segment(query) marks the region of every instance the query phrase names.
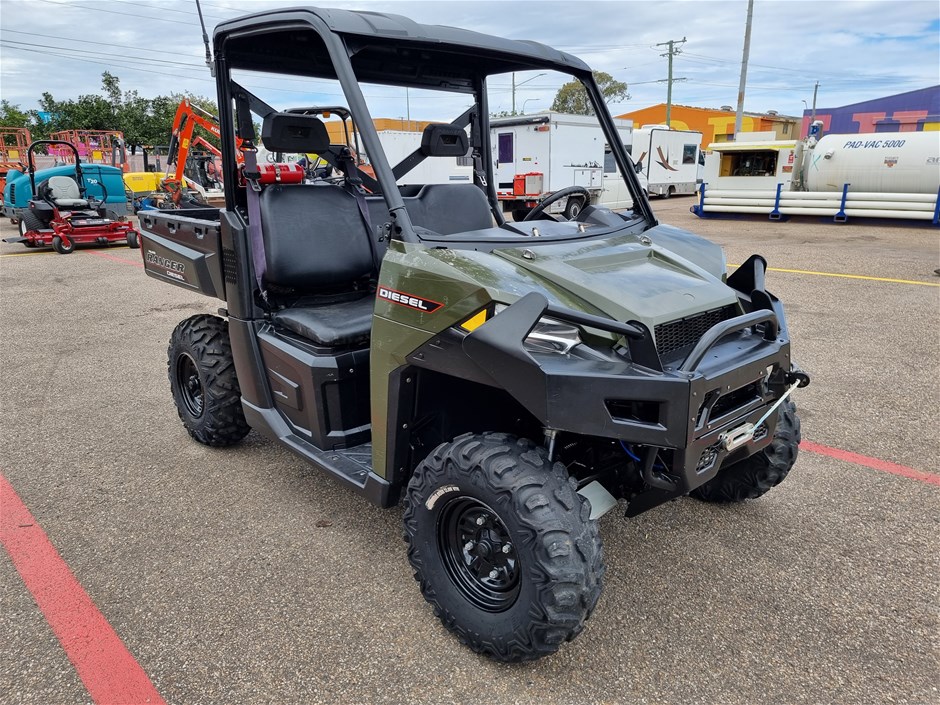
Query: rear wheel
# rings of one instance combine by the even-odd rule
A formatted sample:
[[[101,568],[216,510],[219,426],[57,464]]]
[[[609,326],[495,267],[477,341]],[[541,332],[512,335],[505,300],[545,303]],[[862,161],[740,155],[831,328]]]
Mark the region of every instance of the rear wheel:
[[[179,416],[190,435],[199,442],[212,446],[224,446],[233,445],[245,437],[250,430],[242,410],[240,389],[236,375],[228,333],[227,321],[212,315],[198,315],[182,321],[172,333],[168,350],[168,373],[172,392]]]
[[[761,451],[729,466],[721,468],[717,476],[690,493],[694,498],[713,503],[732,503],[758,498],[783,481],[795,463],[801,438],[800,423],[794,402],[787,400],[781,406],[777,425],[772,443]]]
[[[552,653],[581,632],[599,597],[604,569],[601,543],[596,522],[589,520],[590,504],[578,495],[563,465],[549,461],[546,450],[530,441],[503,434],[492,434],[466,435],[438,447],[415,471],[405,497],[404,526],[409,558],[423,594],[445,626],[470,648],[500,661],[529,661]]]
[[[52,238],[52,248],[58,253],[63,255],[72,253],[75,249],[75,244],[72,240],[57,235]]]
[[[25,237],[28,232],[33,231],[37,231],[44,228],[45,226],[41,219],[36,215],[30,211],[25,211],[20,219],[18,224],[20,236]]]

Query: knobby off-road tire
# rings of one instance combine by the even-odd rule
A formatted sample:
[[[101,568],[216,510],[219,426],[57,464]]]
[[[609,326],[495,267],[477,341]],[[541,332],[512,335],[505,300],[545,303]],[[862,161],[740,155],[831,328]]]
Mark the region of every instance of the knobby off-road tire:
[[[732,503],[760,497],[785,479],[797,459],[799,444],[801,440],[800,423],[794,403],[788,399],[780,407],[779,418],[772,443],[761,451],[743,460],[721,469],[716,477],[691,492],[692,496],[704,501],[716,503]]]
[[[409,546],[408,556],[423,594],[443,623],[467,647],[501,661],[513,662],[533,660],[552,653],[581,632],[600,595],[604,570],[602,546],[596,522],[589,519],[590,504],[576,493],[576,487],[561,463],[550,463],[546,450],[530,441],[505,434],[489,433],[482,435],[467,434],[437,447],[416,469],[405,496],[404,537]]]
[[[233,445],[245,437],[250,430],[242,410],[240,389],[236,375],[228,332],[228,321],[212,315],[197,315],[180,322],[172,333],[168,350],[168,374],[172,392],[179,416],[190,435],[200,443],[218,447]]]

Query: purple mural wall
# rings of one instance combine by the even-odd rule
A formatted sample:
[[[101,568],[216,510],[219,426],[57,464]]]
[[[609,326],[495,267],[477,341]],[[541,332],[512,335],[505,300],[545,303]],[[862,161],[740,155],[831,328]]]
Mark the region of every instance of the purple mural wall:
[[[940,85],[898,94],[835,108],[816,108],[816,119],[823,121],[823,133],[849,134],[883,132],[908,132],[930,130],[940,130]],[[807,110],[803,114],[801,137],[806,137],[812,111]]]

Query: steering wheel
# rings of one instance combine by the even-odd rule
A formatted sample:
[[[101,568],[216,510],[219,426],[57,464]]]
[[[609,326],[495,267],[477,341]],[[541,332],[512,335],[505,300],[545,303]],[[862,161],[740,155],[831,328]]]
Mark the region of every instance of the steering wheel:
[[[87,193],[88,188],[86,185],[86,192],[85,196],[89,203],[89,207],[96,209],[99,207],[96,203],[101,204],[107,203],[108,192],[102,178],[100,178],[94,185],[100,188],[102,192],[102,197],[99,199]]]
[[[525,216],[522,222],[534,220],[539,217],[544,213],[548,206],[564,197],[576,194],[583,196],[585,206],[590,203],[591,195],[589,191],[583,186],[568,186],[550,194],[544,199]]]

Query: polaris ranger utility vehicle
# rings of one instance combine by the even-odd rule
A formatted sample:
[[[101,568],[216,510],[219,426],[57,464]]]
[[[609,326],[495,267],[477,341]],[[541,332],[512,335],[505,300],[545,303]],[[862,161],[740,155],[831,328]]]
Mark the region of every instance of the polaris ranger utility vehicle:
[[[788,395],[809,379],[792,364],[782,304],[765,290],[765,261],[754,255],[729,277],[720,248],[687,232],[657,223],[588,66],[572,56],[533,42],[521,42],[369,12],[300,8],[268,11],[221,23],[214,32],[214,52],[223,154],[225,208],[141,213],[143,259],[149,276],[223,300],[218,316],[196,315],[180,323],[170,337],[168,372],[179,417],[195,440],[215,447],[235,444],[253,427],[380,506],[393,507],[403,498],[407,553],[423,594],[445,626],[473,649],[507,662],[539,658],[579,634],[599,598],[604,568],[597,518],[623,500],[629,517],[688,493],[708,502],[733,502],[760,496],[783,480],[797,457],[800,425]],[[583,192],[579,185],[549,195],[520,222],[506,222],[497,199],[488,115],[506,97],[511,72],[561,72],[582,82],[634,204],[628,212],[587,205],[572,221],[547,213],[552,200]],[[283,75],[308,96],[344,97],[375,176],[358,167],[349,144],[331,144],[327,124],[335,117],[321,104],[279,110],[243,87],[248,81],[270,86]],[[422,120],[449,113],[457,118],[427,125],[419,148],[396,165],[386,160],[367,102],[405,101],[405,87]],[[407,174],[425,159],[458,157],[473,165],[473,183],[412,184]],[[285,157],[313,153],[333,166],[327,178],[311,179]],[[258,140],[279,162],[257,164]],[[238,166],[235,141],[241,140],[245,166]]]

